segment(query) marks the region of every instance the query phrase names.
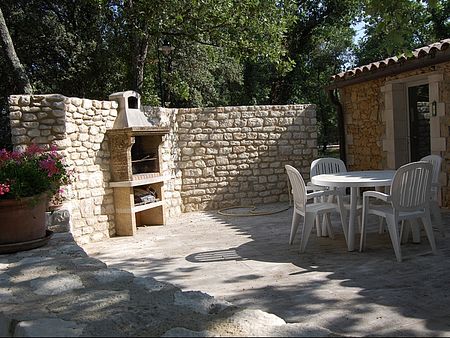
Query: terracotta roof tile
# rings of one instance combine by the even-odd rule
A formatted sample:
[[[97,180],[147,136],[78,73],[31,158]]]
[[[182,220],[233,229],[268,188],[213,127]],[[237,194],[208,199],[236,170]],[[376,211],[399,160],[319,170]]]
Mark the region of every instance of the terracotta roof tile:
[[[423,58],[429,55],[432,55],[439,52],[442,52],[449,48],[450,44],[450,38],[433,43],[429,45],[418,48],[412,51],[412,56],[408,56],[405,54],[400,55],[399,57],[395,56],[391,57],[358,67],[342,72],[332,76],[332,81],[346,80],[362,74],[379,70],[393,65],[402,63],[410,60]]]

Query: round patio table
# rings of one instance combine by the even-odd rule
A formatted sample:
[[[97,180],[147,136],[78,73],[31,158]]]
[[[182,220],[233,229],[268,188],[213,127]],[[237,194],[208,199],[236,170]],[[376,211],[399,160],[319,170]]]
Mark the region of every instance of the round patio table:
[[[311,177],[311,182],[315,185],[337,188],[350,188],[350,208],[349,219],[346,236],[348,251],[354,251],[355,243],[356,223],[355,225],[357,206],[357,199],[359,192],[359,188],[366,187],[379,187],[390,186],[396,170],[371,170],[369,171],[353,171],[330,174],[322,174]],[[342,203],[342,197],[338,195],[339,203]]]

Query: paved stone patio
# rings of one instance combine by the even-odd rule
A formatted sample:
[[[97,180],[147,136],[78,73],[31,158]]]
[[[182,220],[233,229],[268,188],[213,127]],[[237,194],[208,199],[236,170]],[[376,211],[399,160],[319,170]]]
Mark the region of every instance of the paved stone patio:
[[[249,309],[257,309],[277,315],[289,323],[300,323],[327,328],[337,334],[349,336],[450,336],[450,230],[446,238],[435,232],[439,255],[433,255],[423,231],[421,244],[408,243],[402,246],[403,263],[397,262],[387,234],[379,235],[375,218],[367,236],[367,249],[364,253],[347,251],[343,235],[338,224],[334,224],[335,239],[311,237],[305,254],[299,254],[299,236],[292,247],[288,245],[292,209],[278,213],[261,216],[242,217],[221,215],[215,211],[187,213],[169,220],[167,226],[140,227],[134,237],[116,237],[102,242],[83,245],[84,250],[92,257],[99,259],[111,267],[126,270],[140,277],[153,277],[159,281],[172,283],[184,291],[199,290],[215,297]],[[260,211],[273,211],[288,206],[279,204],[261,207]],[[448,228],[450,213],[443,209],[443,216]]]

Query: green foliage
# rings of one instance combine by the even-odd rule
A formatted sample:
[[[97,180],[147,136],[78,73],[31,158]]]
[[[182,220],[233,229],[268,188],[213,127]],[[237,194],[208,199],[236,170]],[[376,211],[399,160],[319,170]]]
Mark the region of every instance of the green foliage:
[[[2,6],[17,52],[29,75],[35,92],[41,93],[58,92],[67,95],[77,95],[82,96],[91,95],[104,97],[102,91],[106,89],[102,82],[106,76],[114,76],[114,72],[109,73],[114,54],[108,55],[109,47],[101,33],[108,24],[107,10],[98,2],[88,0],[74,1],[66,0],[54,2],[35,0],[30,1],[24,0],[15,1],[3,0]],[[107,83],[112,83],[110,78]]]
[[[188,44],[180,41],[180,48],[175,49],[169,58],[164,57],[160,60],[163,68],[162,77],[163,86],[167,91],[167,96],[171,106],[180,107],[205,106],[220,106],[235,103],[240,103],[235,98],[234,88],[239,87],[242,82],[242,67],[239,61],[234,57],[226,53],[225,49],[212,47],[212,46],[193,43]]]
[[[290,31],[288,37],[290,55],[295,62],[295,68],[283,78],[278,89],[278,93],[272,96],[277,97],[280,103],[315,103],[316,107],[319,131],[318,143],[324,148],[331,143],[337,143],[338,136],[335,107],[330,102],[325,86],[329,83],[331,76],[340,71],[345,63],[349,63],[350,51],[353,46],[352,39],[354,32],[350,27],[359,9],[359,4],[355,1],[321,1],[319,6],[317,1],[307,1],[301,3],[299,10],[299,18]]]
[[[128,43],[129,49],[134,55],[133,68],[129,68],[127,77],[130,84],[144,96],[151,95],[150,91],[164,93],[165,99],[172,105],[220,105],[236,99],[235,89],[242,81],[242,63],[256,60],[273,63],[279,70],[286,71],[293,65],[286,55],[284,39],[288,26],[293,19],[292,10],[293,1],[249,0],[234,1],[230,0],[198,0],[184,1],[172,0],[163,2],[147,1],[113,1],[118,17],[124,19],[120,33]],[[169,41],[175,49],[169,57],[157,54],[157,49],[164,41]],[[148,81],[153,73],[153,86],[141,84],[135,70],[144,67],[144,78]],[[147,59],[147,64],[143,65],[141,59]],[[161,67],[161,80],[159,74],[159,67]]]
[[[23,152],[11,152],[4,149],[0,151],[0,199],[17,199],[39,195],[44,193],[51,197],[58,193],[61,186],[70,183],[70,174],[67,169],[60,154],[53,148],[48,152],[36,145],[32,145]]]
[[[173,107],[306,103],[316,103],[319,132],[319,143],[323,146],[337,141],[336,114],[324,88],[330,82],[330,77],[352,64],[353,36],[352,23],[362,19],[366,25],[366,35],[354,53],[358,64],[370,63],[450,36],[450,1],[384,0],[306,0],[302,1],[284,0],[169,0],[165,1],[143,0],[3,0],[0,4],[18,55],[31,81],[36,93],[60,93],[64,95],[105,99],[113,92],[134,89],[141,92],[143,105],[161,105],[163,100]],[[0,50],[0,146],[9,144],[6,102],[8,95],[15,94],[17,84],[7,66],[4,53]],[[157,49],[167,40],[175,49],[167,57]]]
[[[446,0],[423,1],[411,0],[399,0],[395,1],[381,0],[377,1],[371,0],[365,0],[364,17],[366,32],[366,36],[357,50],[356,50],[357,64],[361,65],[403,53],[410,53],[413,49],[450,37],[450,3]]]

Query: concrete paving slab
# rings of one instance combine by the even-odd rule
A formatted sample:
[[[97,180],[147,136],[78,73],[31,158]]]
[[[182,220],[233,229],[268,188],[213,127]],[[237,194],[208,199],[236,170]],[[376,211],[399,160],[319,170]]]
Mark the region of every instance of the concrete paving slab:
[[[450,230],[450,211],[442,210],[448,234],[446,238],[435,232],[439,254],[433,255],[423,232],[421,244],[407,243],[402,246],[403,263],[397,262],[387,233],[379,236],[377,220],[373,219],[367,238],[366,252],[348,252],[340,226],[334,217],[335,239],[311,235],[306,253],[299,254],[299,235],[292,246],[288,246],[292,209],[286,211],[270,215],[245,217],[219,215],[216,211],[187,213],[169,220],[167,226],[140,227],[134,237],[116,237],[97,243],[83,245],[84,250],[92,257],[105,262],[108,266],[128,271],[140,277],[150,277],[173,284],[184,291],[200,291],[251,310],[260,310],[276,315],[288,323],[307,325],[318,325],[334,334],[352,336],[450,336]],[[284,207],[280,204],[270,206],[274,209]]]

